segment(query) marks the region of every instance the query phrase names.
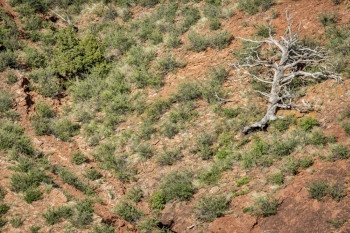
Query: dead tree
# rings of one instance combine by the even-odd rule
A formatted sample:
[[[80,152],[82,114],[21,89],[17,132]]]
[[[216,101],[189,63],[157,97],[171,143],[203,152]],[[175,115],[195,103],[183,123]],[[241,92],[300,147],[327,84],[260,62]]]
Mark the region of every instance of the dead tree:
[[[248,47],[248,52],[242,61],[232,64],[235,68],[248,70],[255,67],[262,67],[263,70],[267,71],[265,76],[259,77],[248,71],[246,73],[259,82],[270,85],[270,93],[255,91],[268,98],[268,104],[266,112],[264,116],[261,120],[243,128],[242,132],[246,134],[254,130],[265,128],[269,122],[277,119],[276,115],[277,109],[290,109],[298,107],[292,103],[292,95],[289,86],[294,79],[312,79],[316,80],[329,79],[334,79],[341,82],[341,77],[330,71],[325,64],[329,58],[324,50],[320,47],[312,48],[303,44],[299,37],[300,23],[296,33],[292,33],[292,26],[291,19],[286,12],[288,24],[286,31],[279,39],[273,37],[271,30],[268,38],[261,40],[255,40],[240,38],[250,44]]]

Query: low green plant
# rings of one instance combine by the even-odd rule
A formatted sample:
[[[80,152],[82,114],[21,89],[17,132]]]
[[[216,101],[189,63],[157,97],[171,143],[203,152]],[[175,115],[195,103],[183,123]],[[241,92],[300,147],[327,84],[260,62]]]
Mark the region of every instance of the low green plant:
[[[281,132],[285,132],[290,126],[296,123],[296,119],[295,116],[286,116],[286,117],[278,119],[272,122],[272,124],[277,130]]]
[[[241,187],[246,184],[248,184],[250,180],[249,177],[244,177],[242,178],[236,182],[237,187]]]
[[[319,21],[324,27],[334,25],[337,21],[337,16],[335,14],[331,13],[322,13],[318,15],[318,19]]]
[[[171,172],[163,178],[158,189],[149,200],[150,206],[154,209],[163,209],[166,203],[172,200],[177,199],[181,201],[191,198],[195,191],[195,189],[192,183],[192,174],[188,172]]]
[[[117,204],[115,208],[115,212],[124,219],[129,222],[134,223],[138,222],[141,218],[143,214],[140,210],[138,210],[136,206],[135,207],[132,203],[125,201],[121,201],[121,202]]]
[[[196,216],[198,220],[202,221],[209,222],[213,221],[215,218],[223,216],[228,207],[228,203],[227,199],[223,196],[206,195],[208,196],[203,196],[199,198],[195,205],[194,211]]]
[[[284,182],[284,177],[282,172],[277,172],[275,173],[270,175],[268,179],[271,183],[279,185],[282,185]]]
[[[89,159],[80,151],[78,151],[76,152],[71,155],[71,159],[72,163],[74,163],[76,165],[80,165],[89,161]]]
[[[85,199],[86,200],[81,200],[77,202],[74,206],[72,213],[71,217],[70,215],[70,220],[72,224],[76,227],[81,228],[85,226],[90,224],[93,220],[93,216],[94,210],[93,203],[91,200]]]
[[[143,190],[140,187],[136,186],[138,187],[133,187],[133,188],[129,190],[127,195],[126,198],[133,201],[137,203],[138,202],[143,198],[144,194]]]
[[[0,201],[4,199],[7,193],[3,186],[0,185]]]
[[[39,189],[35,187],[30,187],[32,188],[27,189],[24,194],[24,199],[27,203],[31,203],[35,201],[40,200],[43,198],[42,193]]]
[[[7,213],[10,208],[11,207],[6,204],[7,203],[2,203],[1,205],[0,203],[0,217],[1,217]]]
[[[347,222],[347,219],[344,218],[340,219],[330,219],[326,221],[331,224],[333,227],[337,229],[343,226],[343,224]]]
[[[87,169],[84,175],[84,176],[90,180],[95,180],[99,179],[103,177],[101,173],[100,172],[93,168],[89,169]]]
[[[299,163],[301,168],[305,169],[313,165],[314,162],[312,156],[306,156],[301,158]]]
[[[251,208],[250,206],[250,212],[255,215],[258,216],[262,216],[266,217],[274,215],[277,213],[278,200],[275,199],[266,195],[259,197],[254,200],[254,204]]]
[[[336,145],[332,145],[331,150],[330,159],[333,160],[346,159],[350,157],[350,153],[348,149],[342,144],[334,144]]]
[[[347,135],[350,136],[350,122],[344,122],[342,125],[342,127]]]
[[[71,217],[73,213],[72,207],[70,206],[61,206],[57,208],[48,208],[43,214],[44,219],[45,219],[47,224],[52,225],[53,225],[62,221],[62,219],[67,219]]]
[[[23,221],[25,221],[20,217],[15,217],[9,220],[9,221],[11,225],[15,228],[18,228],[23,225]]]
[[[269,37],[271,35],[275,34],[275,30],[268,25],[258,24],[254,27],[256,27],[256,34],[255,32],[256,36],[257,36],[265,38]]]
[[[78,123],[75,123],[68,119],[63,118],[56,121],[53,126],[53,134],[59,139],[63,141],[69,141],[71,138],[72,137],[78,134],[79,132],[80,127]]]
[[[211,158],[214,154],[214,151],[212,147],[215,141],[215,139],[210,133],[204,132],[198,135],[195,142],[195,147],[193,151],[197,153],[199,157],[200,157],[205,160],[207,160]]]
[[[239,3],[238,7],[242,10],[246,12],[251,15],[253,15],[259,12],[260,11],[266,11],[275,4],[273,0],[240,0]]]
[[[313,145],[326,145],[327,143],[327,138],[324,133],[323,131],[319,130],[314,130],[309,138],[308,137],[308,142]]]
[[[298,141],[294,138],[286,138],[288,139],[281,140],[277,140],[272,144],[270,149],[271,153],[272,153],[278,156],[286,156],[291,154],[294,150],[298,143]]]
[[[18,77],[17,76],[14,72],[10,71],[6,74],[6,83],[10,85],[11,85],[17,82],[18,81]]]
[[[319,124],[319,123],[315,118],[311,117],[305,117],[307,118],[302,118],[299,122],[298,124],[301,128],[302,129],[305,131],[311,131],[311,130],[314,126],[318,126]]]
[[[71,172],[68,170],[64,168],[57,168],[58,170],[57,172],[59,176],[62,180],[63,182],[73,186],[74,187],[79,190],[88,195],[90,195],[94,194],[94,193],[93,189],[84,183],[76,176]]]
[[[218,180],[221,178],[222,174],[222,169],[217,165],[215,164],[209,168],[202,171],[201,172],[199,175],[199,181],[209,185],[212,184],[217,184]]]
[[[181,148],[170,149],[164,148],[163,147],[163,152],[159,154],[159,155],[156,160],[157,160],[158,163],[163,166],[168,165],[168,166],[173,165],[176,161],[180,160],[183,156],[182,151],[181,153]]]
[[[343,185],[339,183],[332,183],[328,185],[328,189],[327,194],[329,194],[332,198],[334,200],[338,202],[343,198],[346,196],[346,191],[344,185]]]
[[[150,158],[154,155],[154,151],[152,145],[149,143],[147,142],[143,142],[139,144],[138,145],[135,149],[135,151],[141,158],[146,160]]]
[[[309,196],[314,199],[321,200],[323,197],[327,195],[328,185],[324,180],[313,180],[308,184],[308,188]]]
[[[290,174],[294,175],[298,174],[298,170],[300,166],[300,163],[298,159],[297,160],[294,156],[290,156],[286,158],[284,162],[284,171]]]
[[[195,100],[201,97],[201,92],[199,84],[196,82],[191,82],[187,81],[187,82],[180,83],[177,88],[177,90],[174,95],[173,93],[172,99],[175,101],[180,102],[185,102]]]
[[[209,45],[208,39],[205,36],[198,33],[194,31],[190,31],[188,35],[188,38],[190,42],[191,46],[190,49],[196,52],[200,52],[206,50],[206,49]]]
[[[91,231],[88,232],[90,233],[115,233],[115,230],[113,226],[106,224],[102,223],[98,225],[94,225]]]
[[[169,72],[173,72],[178,68],[184,67],[185,64],[179,61],[171,54],[166,54],[166,55],[158,60],[158,68],[161,73],[165,74]]]

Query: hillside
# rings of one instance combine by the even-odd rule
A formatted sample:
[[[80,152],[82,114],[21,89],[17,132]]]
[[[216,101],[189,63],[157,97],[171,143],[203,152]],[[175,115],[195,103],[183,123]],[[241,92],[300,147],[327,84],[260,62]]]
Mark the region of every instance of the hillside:
[[[64,0],[0,0],[0,232],[88,232],[92,233],[131,232],[209,232],[222,233],[245,232],[350,232],[350,226],[350,80],[350,0]],[[261,123],[266,118],[266,123],[255,128],[254,123]],[[278,74],[283,74],[278,84]]]

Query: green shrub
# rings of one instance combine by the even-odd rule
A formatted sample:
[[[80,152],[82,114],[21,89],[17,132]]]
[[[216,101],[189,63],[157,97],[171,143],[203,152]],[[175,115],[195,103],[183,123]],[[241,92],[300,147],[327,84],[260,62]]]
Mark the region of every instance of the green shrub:
[[[51,126],[53,122],[50,119],[41,117],[38,115],[32,115],[31,118],[32,123],[32,127],[33,127],[36,134],[36,135],[40,136],[45,135],[49,135],[52,133],[52,129]]]
[[[29,229],[31,233],[39,233],[39,232],[41,228],[40,226],[34,225],[32,227],[31,225]]]
[[[11,177],[10,185],[10,189],[15,192],[19,192],[22,191],[24,192],[30,188],[37,187],[38,187],[40,183],[45,182],[43,183],[51,184],[52,182],[51,178],[43,171],[38,169],[39,168],[33,167],[35,168],[30,168],[30,170],[26,173],[13,173]]]
[[[309,196],[314,199],[320,200],[325,196],[327,195],[328,185],[324,180],[314,180],[308,184],[308,188]]]
[[[197,218],[201,221],[210,222],[214,220],[215,218],[223,216],[228,207],[228,202],[224,196],[217,196],[207,195],[209,196],[204,196],[200,197],[198,201],[196,202],[194,211]]]
[[[164,177],[161,181],[158,191],[153,195],[149,202],[152,208],[157,209],[163,209],[165,204],[171,200],[178,199],[182,201],[191,198],[195,191],[191,180],[192,176],[189,172],[171,172]]]
[[[333,227],[337,229],[343,226],[343,224],[347,222],[347,219],[343,218],[341,219],[331,219],[327,220],[327,223],[330,223]]]
[[[13,101],[12,96],[8,93],[0,89],[0,117],[11,109],[13,105]]]
[[[89,231],[89,233],[115,233],[115,231],[114,227],[103,223],[99,224],[101,225],[95,225],[92,230],[93,231]]]
[[[334,200],[338,202],[343,198],[346,196],[346,191],[344,185],[343,185],[339,183],[332,183],[334,184],[329,184],[328,187],[327,194],[329,194]]]
[[[192,25],[196,24],[201,17],[200,13],[198,9],[191,6],[185,6],[183,10],[182,11],[182,15],[184,16],[184,20],[180,23],[179,27],[179,31],[182,33],[183,33],[189,30]]]
[[[84,199],[86,200],[81,200],[76,203],[73,210],[71,217],[70,215],[70,220],[72,224],[76,227],[82,228],[83,227],[89,224],[93,221],[93,215],[94,211],[93,206],[93,202],[90,200]]]
[[[161,73],[165,74],[169,72],[174,72],[177,68],[184,67],[185,64],[181,62],[180,62],[171,54],[166,54],[165,57],[160,58],[158,61],[158,68]]]
[[[72,216],[73,212],[72,207],[68,206],[60,206],[62,207],[54,208],[50,208],[46,210],[43,214],[43,216],[46,221],[49,225],[53,225],[62,221],[62,217],[63,218],[67,219]]]
[[[256,31],[255,35],[261,37],[266,38],[270,36],[271,33],[271,35],[275,34],[275,30],[269,26],[267,25],[263,25],[257,24],[256,26],[255,24]]]
[[[61,178],[63,182],[73,186],[74,187],[79,190],[88,195],[90,195],[94,194],[94,193],[93,189],[84,183],[77,177],[71,172],[69,170],[62,168],[58,168],[58,174],[60,178]]]
[[[8,150],[12,149],[16,151],[17,152],[25,154],[30,156],[34,155],[34,149],[32,144],[29,138],[25,135],[24,134],[24,129],[17,125],[9,122],[4,121],[0,123],[0,149],[3,150]]]
[[[282,172],[277,172],[269,176],[268,180],[272,183],[275,184],[280,185],[284,183],[284,177]]]
[[[147,120],[155,120],[157,119],[169,109],[170,105],[168,101],[161,99],[157,99],[157,100],[153,102],[147,110],[146,112],[149,119]]]
[[[94,67],[102,67],[106,65],[106,62],[104,56],[104,52],[102,44],[94,37],[90,35],[81,40],[79,40],[75,31],[73,27],[69,26],[61,30],[57,33],[57,43],[55,48],[53,54],[52,66],[57,73],[65,77],[71,78],[77,75],[81,75],[84,73],[90,73]]]
[[[206,160],[211,158],[214,154],[214,150],[211,148],[214,143],[214,138],[211,134],[204,132],[197,136],[196,139],[194,151],[195,152],[203,159]]]
[[[334,25],[337,21],[337,16],[335,14],[331,13],[322,13],[318,15],[318,19],[319,21],[324,27]]]
[[[274,3],[274,1],[272,0],[240,0],[239,3],[238,7],[242,10],[246,12],[251,15],[253,15],[260,11],[267,11]]]
[[[218,166],[215,164],[208,169],[202,170],[199,175],[199,181],[209,185],[212,184],[217,184],[222,175],[222,169]]]
[[[72,163],[74,163],[76,165],[80,165],[89,161],[89,159],[80,151],[78,151],[76,152],[71,155],[72,157],[71,156]]]
[[[278,156],[286,156],[292,153],[297,145],[299,143],[293,138],[287,138],[289,139],[281,140],[276,140],[271,146],[270,151],[274,154]]]
[[[135,151],[142,159],[146,159],[146,160],[152,157],[154,153],[153,149],[150,143],[144,142],[139,144],[138,145],[135,149]]]
[[[310,117],[305,117],[307,118],[302,118],[299,122],[299,126],[305,131],[311,131],[311,130],[314,126],[318,126],[319,125],[318,121],[314,118]]]
[[[331,147],[331,153],[330,158],[331,160],[346,159],[350,157],[350,153],[349,151],[344,145],[340,144],[336,144]]]
[[[305,169],[313,165],[314,162],[312,156],[308,156],[304,157],[300,159],[300,163],[299,163],[301,168]]]
[[[115,208],[115,212],[128,222],[135,223],[140,220],[143,214],[140,210],[138,210],[136,206],[135,206],[129,202],[125,201],[121,201],[121,202],[117,204]]]
[[[11,85],[17,82],[18,81],[18,77],[17,76],[14,72],[10,71],[6,74],[6,83],[9,85]]]
[[[15,228],[18,228],[23,225],[23,219],[20,217],[15,217],[11,219],[9,220],[11,221],[9,221],[11,225]]]
[[[84,175],[87,178],[91,180],[95,180],[99,179],[103,177],[101,173],[95,169],[93,168],[89,169],[87,169]]]
[[[196,52],[200,52],[206,50],[206,49],[209,45],[209,41],[208,40],[204,35],[200,35],[200,34],[194,31],[190,31],[188,35],[188,38],[191,44],[191,50],[195,51]]]
[[[50,120],[56,116],[56,115],[55,111],[49,106],[43,102],[39,102],[35,107],[36,112],[37,113],[31,116],[32,125],[35,131],[36,135],[48,135],[52,133],[52,128],[51,123],[52,125],[52,120]]]
[[[162,135],[166,136],[167,138],[172,139],[175,135],[179,133],[179,126],[176,124],[169,121],[166,121],[161,124],[161,131]]]
[[[53,126],[53,134],[59,139],[63,141],[69,141],[71,137],[72,137],[78,134],[79,132],[80,127],[78,123],[75,123],[67,119],[63,118],[56,121]]]
[[[10,208],[7,204],[3,203],[1,204],[0,205],[0,217],[1,217],[7,213]]]
[[[290,174],[295,175],[298,173],[298,169],[300,166],[300,162],[295,157],[291,156],[289,157],[287,157],[284,163],[284,171]]]
[[[140,187],[136,186],[138,187],[133,187],[133,188],[129,190],[127,195],[126,198],[133,201],[137,203],[138,202],[143,198],[144,194],[143,190]]]
[[[338,5],[344,1],[345,0],[332,0],[334,4]]]
[[[237,187],[240,187],[244,185],[249,183],[250,180],[249,177],[243,177],[243,178],[237,181]]]
[[[347,135],[350,136],[350,122],[344,122],[342,125],[342,127]]]
[[[61,92],[62,88],[59,83],[54,73],[54,71],[49,68],[42,68],[35,70],[29,74],[29,75],[34,82],[33,87],[37,92],[45,97],[53,97],[57,95]]]
[[[208,42],[207,42],[209,46],[215,49],[221,49],[219,50],[226,48],[231,43],[232,37],[231,33],[230,33],[227,31],[223,31],[221,32],[217,32],[210,36],[209,35]]]
[[[4,199],[4,198],[7,193],[5,189],[0,185],[0,201]]]
[[[251,211],[254,215],[258,216],[262,216],[267,217],[273,215],[275,215],[277,212],[278,200],[277,200],[266,195],[257,198],[254,200],[254,204],[252,208],[251,206]]]
[[[169,166],[174,164],[176,161],[180,160],[183,156],[182,151],[181,153],[181,148],[177,148],[169,150],[170,149],[164,148],[163,147],[163,152],[159,154],[159,155],[157,158],[157,162],[162,166],[169,165]]]
[[[178,34],[176,33],[170,33],[166,39],[165,41],[165,45],[171,48],[178,48],[182,43],[182,42]]]
[[[216,30],[220,29],[221,25],[221,23],[219,19],[217,18],[213,18],[209,20],[209,28],[212,30]]]
[[[2,218],[0,218],[0,228],[4,227],[7,223],[7,221]]]
[[[296,123],[296,119],[295,116],[287,116],[281,119],[278,119],[274,121],[273,121],[272,125],[279,131],[281,132],[285,132],[291,125]]]
[[[25,55],[25,57],[24,58],[26,63],[32,68],[39,68],[45,66],[46,60],[45,61],[45,56],[37,51],[35,48],[27,47],[24,49]]]
[[[308,140],[310,144],[315,145],[326,145],[327,143],[327,138],[323,132],[324,131],[319,130],[315,130],[309,138]]]
[[[34,187],[30,187],[32,188],[27,189],[24,194],[24,199],[27,203],[31,203],[38,200],[41,200],[43,197],[41,192],[40,189]]]
[[[15,68],[17,67],[17,63],[16,58],[17,60],[17,54],[11,51],[7,50],[5,51],[1,51],[0,54],[0,72],[4,71],[7,68]]]
[[[172,97],[174,101],[183,102],[189,101],[197,99],[201,97],[201,92],[199,84],[196,82],[185,82],[179,84],[176,92]]]

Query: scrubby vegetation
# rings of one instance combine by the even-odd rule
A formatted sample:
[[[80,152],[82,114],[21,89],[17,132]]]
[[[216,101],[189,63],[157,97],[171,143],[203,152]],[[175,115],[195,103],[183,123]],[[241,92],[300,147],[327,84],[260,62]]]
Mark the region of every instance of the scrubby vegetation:
[[[326,78],[321,76],[311,81],[305,79],[293,80],[279,95],[297,104],[284,109],[282,101],[276,110],[276,119],[256,131],[242,134],[242,130],[250,123],[262,119],[264,102],[259,94],[268,96],[270,71],[264,68],[250,67],[246,71],[255,77],[249,81],[233,62],[241,62],[254,53],[251,41],[241,41],[242,35],[253,40],[261,40],[280,35],[284,12],[279,11],[286,5],[283,1],[263,0],[222,1],[218,0],[102,0],[75,1],[33,0],[12,0],[3,2],[4,7],[0,9],[0,124],[0,146],[3,181],[0,187],[0,227],[10,231],[42,232],[44,228],[54,232],[56,228],[66,232],[114,232],[116,226],[132,231],[128,222],[142,232],[170,232],[175,225],[164,221],[164,214],[174,210],[174,216],[181,215],[182,207],[187,214],[184,226],[190,222],[194,231],[207,232],[208,223],[227,214],[245,218],[239,211],[244,207],[240,197],[253,202],[242,211],[266,218],[277,213],[280,190],[290,186],[298,176],[324,172],[319,164],[343,163],[350,157],[349,146],[346,136],[350,135],[350,111],[343,108],[337,92],[318,91],[318,85]],[[297,43],[315,49],[321,46],[332,73],[347,77],[349,73],[349,27],[343,23],[346,2],[339,0],[333,0],[334,11],[312,13],[312,36],[303,26],[301,35],[308,34]],[[328,180],[311,180],[307,186],[310,198],[324,201],[326,196],[340,203],[347,194],[347,182],[332,182]],[[35,224],[29,228],[26,215],[12,213],[19,207],[7,201],[18,199],[25,212],[41,206],[48,206],[43,213],[32,218],[45,218],[45,226]],[[322,72],[325,65],[321,62],[313,67],[305,64],[289,69],[297,72]],[[257,54],[272,66],[281,56],[275,49]],[[335,102],[344,113],[334,120],[322,115],[327,107],[332,115],[338,110],[329,106]],[[50,198],[56,194],[64,204],[52,205]],[[327,88],[337,88],[336,83],[326,83]],[[255,195],[262,190],[267,195]],[[317,101],[309,97],[315,93]],[[329,222],[336,227],[341,223]]]

